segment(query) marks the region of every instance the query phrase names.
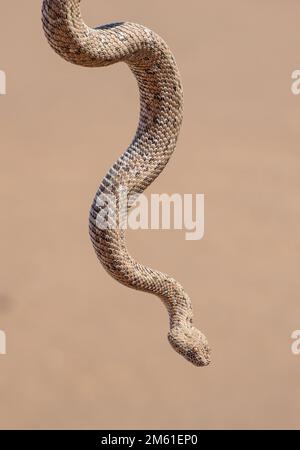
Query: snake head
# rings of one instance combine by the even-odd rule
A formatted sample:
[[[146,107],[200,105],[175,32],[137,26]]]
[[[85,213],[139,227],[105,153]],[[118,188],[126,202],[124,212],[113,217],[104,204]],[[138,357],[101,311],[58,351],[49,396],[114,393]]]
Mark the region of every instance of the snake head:
[[[186,326],[178,326],[171,329],[168,335],[168,339],[175,351],[183,356],[194,365],[199,367],[206,366],[211,362],[210,353],[210,349],[206,337],[197,329],[191,325]]]

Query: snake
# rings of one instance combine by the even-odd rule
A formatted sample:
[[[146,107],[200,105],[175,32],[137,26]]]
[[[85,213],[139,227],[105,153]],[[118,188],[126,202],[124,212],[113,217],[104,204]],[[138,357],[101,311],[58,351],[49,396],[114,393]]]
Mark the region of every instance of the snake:
[[[183,89],[178,67],[170,48],[160,36],[145,26],[129,22],[113,22],[93,28],[86,25],[82,17],[80,5],[81,0],[42,0],[42,22],[45,35],[52,49],[65,60],[73,64],[91,68],[108,66],[120,62],[127,64],[137,81],[140,97],[140,110],[138,127],[130,145],[109,170],[101,183],[91,206],[89,220],[89,233],[96,255],[106,271],[116,280],[127,287],[155,295],[161,299],[167,310],[169,318],[168,340],[174,350],[195,366],[207,366],[211,360],[211,351],[205,335],[193,325],[193,309],[191,299],[178,281],[166,274],[142,265],[131,256],[126,246],[124,225],[122,227],[121,201],[117,200],[115,204],[117,215],[113,226],[99,226],[99,218],[105,210],[106,219],[111,223],[107,213],[112,207],[111,198],[118,198],[118,192],[122,189],[128,199],[136,198],[145,191],[164,169],[175,149],[183,118]],[[127,211],[132,208],[134,200],[128,200]]]

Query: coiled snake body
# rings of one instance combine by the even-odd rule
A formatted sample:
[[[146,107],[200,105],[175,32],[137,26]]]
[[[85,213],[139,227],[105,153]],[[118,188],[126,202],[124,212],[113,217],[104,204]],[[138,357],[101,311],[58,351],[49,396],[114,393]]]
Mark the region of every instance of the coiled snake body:
[[[80,0],[44,0],[42,10],[43,27],[49,43],[58,54],[71,63],[89,67],[100,67],[120,62],[126,62],[137,79],[140,92],[140,120],[136,134],[131,144],[109,171],[103,180],[96,195],[90,211],[90,235],[96,253],[104,268],[118,281],[129,287],[157,295],[163,302],[168,310],[170,321],[169,341],[175,350],[196,366],[204,366],[210,363],[210,352],[205,336],[193,326],[193,313],[190,299],[180,284],[169,276],[139,264],[131,257],[126,248],[124,238],[124,230],[119,221],[115,227],[100,228],[97,224],[97,218],[103,206],[98,199],[102,196],[117,195],[119,188],[126,189],[128,196],[141,193],[155,180],[167,163],[175,148],[182,120],[183,106],[183,95],[180,77],[176,63],[171,52],[165,42],[155,33],[140,25],[126,22],[111,24],[92,29],[83,22],[80,11]]]

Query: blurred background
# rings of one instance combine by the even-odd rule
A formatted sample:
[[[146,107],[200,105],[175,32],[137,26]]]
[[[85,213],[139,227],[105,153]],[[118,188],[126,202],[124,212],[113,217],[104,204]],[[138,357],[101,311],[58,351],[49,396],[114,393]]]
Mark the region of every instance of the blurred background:
[[[299,270],[300,248],[300,180],[299,129],[300,97],[291,94],[292,72],[300,67],[300,4],[293,0],[191,0],[187,2],[170,0],[82,1],[84,19],[90,26],[125,20],[141,23],[153,29],[167,41],[174,53],[180,69],[185,91],[185,118],[177,150],[165,171],[150,188],[148,193],[205,193],[205,238],[200,241],[185,241],[183,231],[128,231],[128,248],[139,261],[170,274],[181,282],[193,300],[196,324],[207,336],[213,351],[213,363],[206,369],[195,368],[172,350],[167,341],[168,323],[167,313],[157,297],[130,290],[118,284],[106,274],[96,259],[88,234],[89,205],[104,174],[130,142],[137,124],[139,108],[137,85],[128,68],[121,64],[103,69],[78,68],[63,61],[50,49],[43,34],[40,18],[41,1],[23,2],[12,0],[1,5],[0,30],[0,68],[7,74],[7,95],[0,98],[0,257],[0,328],[7,334],[7,356],[0,355],[0,428],[195,429],[210,428],[298,428],[300,408],[300,357],[291,353],[291,333],[300,327],[300,283]]]

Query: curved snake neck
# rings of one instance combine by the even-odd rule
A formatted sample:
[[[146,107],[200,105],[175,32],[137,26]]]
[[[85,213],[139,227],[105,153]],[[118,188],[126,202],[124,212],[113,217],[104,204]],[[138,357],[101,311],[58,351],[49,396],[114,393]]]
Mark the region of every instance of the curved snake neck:
[[[96,253],[101,263],[111,276],[128,287],[154,294],[161,298],[169,313],[170,322],[169,341],[175,350],[196,366],[204,366],[210,363],[210,352],[205,336],[193,326],[193,313],[190,299],[180,284],[169,276],[141,265],[130,256],[125,245],[124,232],[119,221],[114,229],[110,227],[104,229],[98,226],[97,220],[105,205],[98,199],[117,195],[120,189],[126,189],[128,196],[141,193],[153,182],[166,165],[175,148],[182,121],[183,109],[183,93],[179,72],[173,56],[165,42],[154,32],[140,25],[128,22],[111,24],[92,29],[83,22],[80,11],[80,0],[44,0],[42,10],[43,27],[50,45],[58,54],[71,63],[89,67],[101,67],[120,62],[126,62],[137,79],[140,93],[140,118],[138,128],[132,143],[108,172],[98,190],[90,211],[90,236]]]

